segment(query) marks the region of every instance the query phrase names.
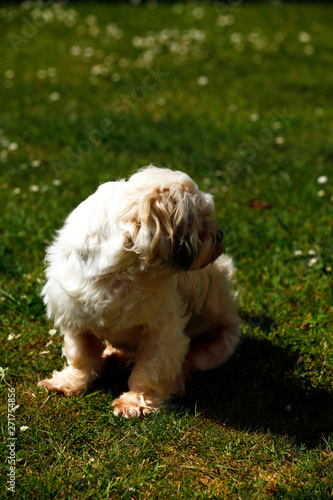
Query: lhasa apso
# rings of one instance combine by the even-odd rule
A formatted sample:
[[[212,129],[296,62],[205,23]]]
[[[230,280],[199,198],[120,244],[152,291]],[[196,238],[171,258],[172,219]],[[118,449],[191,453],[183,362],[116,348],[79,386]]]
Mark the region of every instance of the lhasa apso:
[[[212,195],[202,193],[190,177],[182,172],[150,166],[139,171],[126,181],[105,183],[71,213],[47,253],[47,281],[42,293],[49,317],[53,317],[64,337],[63,351],[68,363],[61,372],[54,371],[51,378],[40,382],[38,386],[62,392],[67,396],[83,392],[101,372],[108,355],[132,363],[133,367],[128,383],[129,389],[113,402],[114,414],[129,417],[144,415],[156,410],[172,395],[184,391],[186,378],[195,370],[206,370],[218,367],[232,355],[239,340],[239,321],[235,308],[235,297],[231,287],[234,270],[231,258],[223,254],[222,232],[213,219],[214,207]]]

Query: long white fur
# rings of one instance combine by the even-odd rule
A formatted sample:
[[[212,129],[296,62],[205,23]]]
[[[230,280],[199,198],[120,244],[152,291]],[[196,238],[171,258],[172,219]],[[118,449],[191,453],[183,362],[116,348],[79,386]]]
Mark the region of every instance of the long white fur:
[[[144,415],[157,409],[175,392],[184,391],[186,378],[195,370],[205,370],[215,368],[229,359],[237,346],[239,335],[239,324],[232,285],[234,270],[231,257],[220,255],[223,250],[219,229],[213,220],[214,206],[212,195],[201,192],[191,178],[184,173],[150,166],[137,172],[127,181],[110,182],[103,185],[71,213],[47,253],[46,284],[42,292],[49,317],[53,317],[64,336],[64,352],[68,363],[61,372],[54,371],[51,378],[40,382],[40,386],[59,391],[69,396],[84,391],[102,371],[107,354],[132,362],[134,367],[128,382],[129,390],[113,402],[114,414],[128,417]]]

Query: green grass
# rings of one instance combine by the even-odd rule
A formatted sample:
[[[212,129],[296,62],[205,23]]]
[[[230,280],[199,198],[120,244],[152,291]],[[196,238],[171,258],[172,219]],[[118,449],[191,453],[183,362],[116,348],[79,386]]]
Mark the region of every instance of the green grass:
[[[2,432],[1,497],[78,499],[252,498],[325,499],[333,495],[332,464],[332,323],[333,89],[333,10],[321,3],[295,4],[245,3],[227,10],[226,3],[140,5],[80,2],[51,8],[51,22],[26,25],[41,8],[7,5],[0,10],[0,133],[1,204],[0,262],[1,272],[0,298],[2,390]],[[215,372],[199,374],[188,385],[187,395],[145,419],[128,421],[113,416],[111,402],[126,385],[126,374],[111,374],[98,382],[91,393],[69,399],[37,388],[37,381],[62,366],[60,333],[51,337],[41,298],[45,247],[68,213],[103,182],[127,176],[140,167],[149,163],[187,171],[202,188],[215,194],[217,216],[228,232],[224,242],[237,267],[243,340],[234,358]],[[16,390],[16,494],[5,491],[9,467],[7,397],[9,387]],[[253,199],[269,207],[253,208]],[[321,175],[329,179],[322,185],[317,180]]]

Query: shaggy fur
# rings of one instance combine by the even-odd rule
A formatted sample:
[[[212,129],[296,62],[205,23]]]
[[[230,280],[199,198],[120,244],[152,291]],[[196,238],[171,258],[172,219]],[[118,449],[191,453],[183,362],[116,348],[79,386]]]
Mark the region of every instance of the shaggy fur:
[[[144,415],[159,408],[172,394],[184,391],[186,380],[192,371],[216,368],[227,360],[235,350],[238,341],[239,325],[231,283],[234,272],[231,258],[223,255],[222,232],[213,220],[214,208],[212,195],[201,192],[191,178],[184,173],[150,166],[134,174],[128,181],[110,182],[103,185],[71,213],[47,253],[47,282],[42,292],[49,317],[53,317],[64,336],[64,353],[68,363],[61,372],[54,371],[51,378],[39,382],[39,386],[63,392],[67,397],[84,391],[102,371],[106,358],[110,356],[132,363],[133,367],[128,383],[130,389],[113,402],[115,415],[130,417]]]

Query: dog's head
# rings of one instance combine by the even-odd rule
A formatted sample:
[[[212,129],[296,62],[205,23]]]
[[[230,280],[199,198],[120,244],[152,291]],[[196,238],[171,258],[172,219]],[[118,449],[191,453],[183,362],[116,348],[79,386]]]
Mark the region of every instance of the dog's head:
[[[195,270],[206,266],[217,258],[224,250],[222,243],[223,233],[212,218],[214,214],[214,205],[212,195],[202,193],[190,177],[184,173],[150,166],[133,175],[127,183],[127,195],[126,205],[122,210],[120,216],[126,226],[124,248],[129,251],[136,253],[141,260],[142,268],[161,266],[181,270]]]

